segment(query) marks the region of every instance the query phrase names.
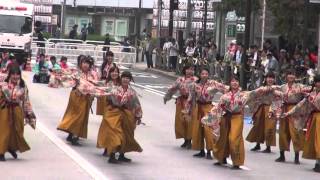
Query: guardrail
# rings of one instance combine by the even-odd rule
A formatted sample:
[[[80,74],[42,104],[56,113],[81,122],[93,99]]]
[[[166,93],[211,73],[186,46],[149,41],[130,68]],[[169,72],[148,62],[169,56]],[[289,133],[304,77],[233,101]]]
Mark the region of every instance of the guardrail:
[[[31,59],[36,60],[39,54],[43,53],[48,56],[54,56],[58,59],[64,56],[68,58],[68,62],[75,64],[77,63],[77,57],[82,54],[83,55],[88,55],[92,56],[95,60],[95,64],[98,66],[102,64],[104,55],[107,48],[114,53],[114,62],[118,64],[133,67],[136,61],[136,48],[131,46],[107,45],[99,45],[100,41],[95,44],[87,43],[83,42],[78,44],[79,40],[63,39],[49,39],[46,41],[33,41],[31,46],[32,50],[32,55]]]

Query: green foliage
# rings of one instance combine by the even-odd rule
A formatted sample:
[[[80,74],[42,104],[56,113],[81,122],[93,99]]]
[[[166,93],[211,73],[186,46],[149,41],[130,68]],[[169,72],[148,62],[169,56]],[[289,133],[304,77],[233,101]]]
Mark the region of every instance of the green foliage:
[[[314,25],[317,21],[317,15],[319,11],[318,7],[314,5],[308,5],[308,1],[304,0],[267,0],[267,6],[271,11],[275,17],[276,24],[275,25],[275,31],[280,34],[285,36],[290,42],[295,42],[297,43],[303,39],[306,34],[306,28],[310,27],[310,23]]]
[[[220,10],[226,12],[235,10],[238,16],[245,16],[246,10],[246,4],[247,0],[222,0],[222,2],[217,5],[217,10]],[[260,3],[259,0],[251,0],[252,6],[251,5],[252,11],[256,11],[260,9],[261,9]]]

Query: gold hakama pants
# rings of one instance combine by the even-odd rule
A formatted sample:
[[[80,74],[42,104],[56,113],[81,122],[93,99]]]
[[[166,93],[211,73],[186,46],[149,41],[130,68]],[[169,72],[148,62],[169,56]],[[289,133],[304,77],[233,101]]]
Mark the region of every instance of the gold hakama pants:
[[[240,166],[244,164],[245,155],[244,146],[244,142],[242,132],[243,134],[243,115],[241,114],[233,114],[231,118],[229,120],[226,118],[222,118],[220,124],[220,136],[216,143],[213,146],[213,153],[215,157],[218,161],[222,163],[224,158],[227,158],[230,154],[234,166]]]
[[[186,120],[182,112],[182,111],[184,108],[184,104],[187,100],[187,98],[179,97],[176,102],[176,106],[175,125],[175,131],[176,139],[178,139],[182,138],[186,140],[191,140],[192,138],[192,120]]]
[[[250,131],[246,139],[247,141],[251,142],[262,143],[266,142],[266,146],[276,146],[276,120],[268,117],[269,109],[270,109],[270,105],[261,105],[256,112],[253,117],[254,120],[252,129]]]
[[[126,109],[119,108],[109,105],[105,106],[105,112],[103,116],[103,120],[100,127],[98,137],[97,143],[97,147],[106,149],[109,155],[112,153],[119,152],[123,153],[135,151],[136,152],[142,152],[142,148],[140,146],[134,138],[134,132],[136,125],[134,114],[130,111]]]
[[[97,98],[97,104],[96,111],[96,115],[103,115],[104,113],[104,109],[106,106],[106,96],[102,96],[102,97]]]
[[[78,90],[72,90],[70,94],[70,96],[67,108],[63,118],[59,125],[57,129],[68,133],[72,133],[74,136],[82,138],[87,138],[88,124],[89,113],[92,101],[91,97],[88,95],[83,95],[78,92],[75,92]]]
[[[19,106],[15,106],[13,107],[6,107],[3,109],[0,108],[0,154],[4,154],[9,150],[23,152],[30,150],[30,148],[23,136],[24,132],[24,114],[22,108]]]
[[[302,130],[299,130],[294,127],[294,123],[293,121],[289,119],[289,118],[293,118],[295,117],[291,117],[283,119],[280,120],[279,135],[279,145],[280,151],[290,151],[290,141],[292,140],[294,151],[297,152],[301,151],[303,149],[304,141],[304,134]],[[286,112],[290,111],[293,107],[293,105],[290,105],[286,106]]]
[[[311,119],[312,117],[310,124],[308,125],[308,129],[306,137],[306,139],[303,150],[303,154],[302,157],[307,159],[311,159],[318,160],[320,159],[320,112],[315,112],[314,114],[313,112]]]
[[[195,111],[193,113],[193,121],[192,140],[192,149],[197,150],[203,150],[205,145],[207,150],[212,150],[213,142],[212,134],[210,128],[211,127],[206,126],[201,123],[201,119],[208,113],[209,113],[212,108],[212,105],[210,104],[201,104],[197,103],[197,107],[193,109],[195,109]]]

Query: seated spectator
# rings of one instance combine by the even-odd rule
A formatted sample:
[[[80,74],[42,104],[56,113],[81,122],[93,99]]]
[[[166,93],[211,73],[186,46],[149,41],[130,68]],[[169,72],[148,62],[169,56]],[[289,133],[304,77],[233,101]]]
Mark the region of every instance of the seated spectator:
[[[50,59],[49,63],[48,61],[49,66],[50,67],[48,67],[50,72],[56,72],[61,70],[61,69],[60,65],[56,62],[56,57],[55,56],[51,56]]]
[[[45,84],[49,82],[50,75],[49,74],[49,64],[45,59],[45,55],[40,53],[39,60],[35,65],[32,70],[35,73],[33,78],[33,82],[36,83],[45,83]]]
[[[68,57],[62,56],[60,60],[60,65],[61,69],[68,69],[67,58]]]

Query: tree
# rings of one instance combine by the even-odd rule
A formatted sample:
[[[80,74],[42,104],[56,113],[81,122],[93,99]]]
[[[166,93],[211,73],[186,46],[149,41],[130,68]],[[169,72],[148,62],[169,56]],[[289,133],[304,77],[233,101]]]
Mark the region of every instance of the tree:
[[[275,31],[286,38],[291,44],[302,44],[306,45],[309,44],[305,41],[308,41],[307,36],[307,30],[310,25],[316,23],[317,17],[317,12],[319,12],[319,8],[313,5],[309,5],[309,0],[267,0],[267,6],[271,11],[275,17]],[[311,20],[316,20],[313,22],[309,21]]]

